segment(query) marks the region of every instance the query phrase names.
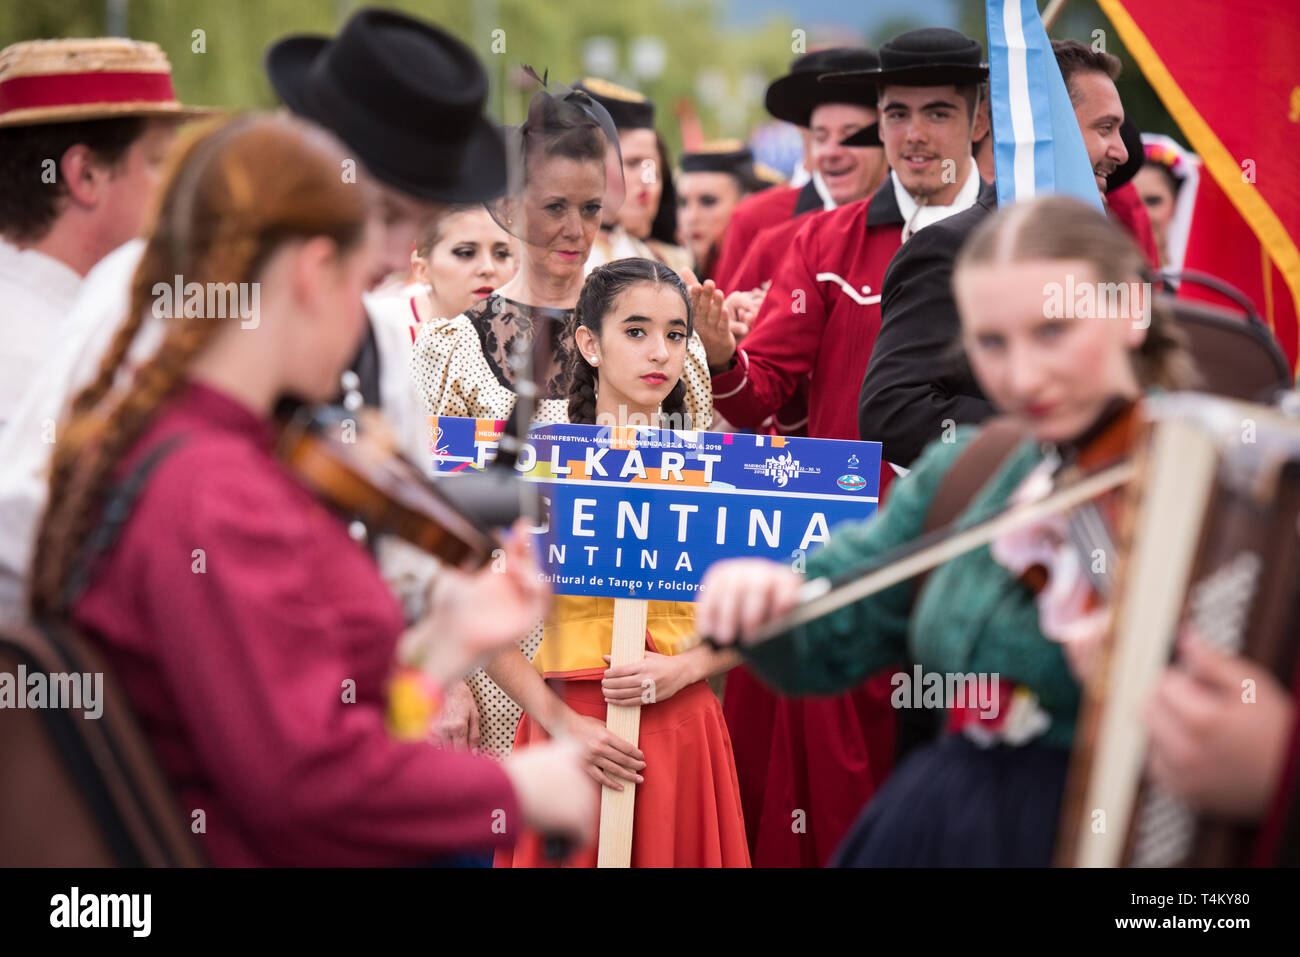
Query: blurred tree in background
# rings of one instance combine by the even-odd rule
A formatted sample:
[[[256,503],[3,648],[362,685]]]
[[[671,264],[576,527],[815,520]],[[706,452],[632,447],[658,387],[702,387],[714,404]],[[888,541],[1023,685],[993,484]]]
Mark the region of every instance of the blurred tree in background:
[[[62,0],[58,4],[6,3],[0,6],[0,46],[25,39],[105,35],[115,6],[124,11],[125,35],[159,43],[171,59],[178,96],[186,102],[232,108],[272,107],[276,101],[261,67],[265,49],[275,39],[290,33],[333,34],[354,9],[373,5],[400,9],[445,28],[472,47],[487,69],[493,86],[489,111],[503,122],[519,122],[535,83],[523,81],[519,69],[525,63],[565,84],[585,74],[591,57],[614,64],[601,75],[641,90],[658,102],[661,130],[676,152],[682,143],[674,113],[680,105],[695,104],[705,136],[744,136],[752,125],[765,120],[761,94],[767,82],[785,71],[793,57],[792,24],[774,20],[742,31],[723,27],[722,0],[653,0],[641,4],[596,0],[388,0],[380,5],[343,0]],[[606,38],[590,50],[592,38]]]
[[[332,34],[357,7],[375,5],[393,7],[440,25],[474,48],[492,80],[490,112],[503,123],[519,122],[535,84],[521,76],[523,63],[565,84],[591,71],[644,92],[659,104],[658,126],[675,154],[681,151],[680,113],[694,113],[704,137],[747,136],[754,126],[769,119],[761,104],[766,83],[786,71],[792,58],[820,46],[868,42],[875,47],[897,34],[926,24],[906,15],[878,18],[869,39],[851,28],[800,29],[797,3],[791,2],[792,14],[742,29],[725,25],[725,0],[646,0],[637,3],[602,0],[388,0],[379,5],[346,0],[59,0],[55,3],[11,2],[0,5],[0,46],[29,38],[105,35],[117,21],[127,36],[160,43],[172,62],[177,93],[186,102],[232,108],[272,107],[276,101],[262,71],[263,52],[273,40],[290,33]],[[1052,35],[1092,42],[1094,28],[1104,30],[1105,47],[1126,62],[1119,86],[1126,107],[1144,131],[1178,132],[1093,0],[1071,0]],[[958,0],[952,25],[984,42],[984,4],[978,0]]]

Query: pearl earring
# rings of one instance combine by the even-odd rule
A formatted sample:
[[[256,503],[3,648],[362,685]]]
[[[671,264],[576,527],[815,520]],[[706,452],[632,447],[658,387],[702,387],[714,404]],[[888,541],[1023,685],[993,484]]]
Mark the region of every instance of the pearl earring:
[[[594,366],[598,365],[599,361],[598,357],[594,356],[588,356],[590,364]]]

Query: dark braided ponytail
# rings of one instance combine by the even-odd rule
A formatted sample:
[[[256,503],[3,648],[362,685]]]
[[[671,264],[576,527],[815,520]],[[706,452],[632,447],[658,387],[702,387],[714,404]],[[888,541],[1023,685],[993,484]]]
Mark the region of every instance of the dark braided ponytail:
[[[575,341],[571,359],[568,412],[569,422],[576,424],[596,424],[596,390],[600,377],[575,342],[578,327],[586,327],[599,339],[603,321],[619,295],[634,284],[645,282],[668,284],[681,295],[687,311],[687,336],[693,331],[693,318],[689,296],[684,283],[677,273],[664,264],[655,260],[632,257],[612,261],[593,270],[587,278],[580,294],[568,336]],[[686,408],[686,386],[683,378],[679,378],[660,406],[661,427],[687,429],[692,428]]]
[[[170,287],[176,275],[198,282],[240,283],[256,281],[266,260],[287,240],[322,235],[333,239],[342,253],[355,245],[363,235],[367,197],[361,184],[345,182],[340,173],[346,153],[333,137],[314,126],[286,116],[251,115],[198,129],[180,148],[166,178],[153,227],[132,282],[129,309],[94,379],[73,401],[53,457],[48,504],[38,531],[33,562],[30,604],[36,617],[66,615],[66,587],[73,565],[98,521],[104,494],[117,467],[150,424],[159,407],[183,385],[192,362],[227,324],[212,318],[164,317],[166,327],[159,350],[127,379],[123,374],[128,354],[156,298],[155,286]]]

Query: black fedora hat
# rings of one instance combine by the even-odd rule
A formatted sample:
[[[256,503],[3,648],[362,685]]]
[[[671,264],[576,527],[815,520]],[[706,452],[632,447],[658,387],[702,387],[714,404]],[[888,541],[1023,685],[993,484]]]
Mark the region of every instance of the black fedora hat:
[[[827,86],[855,85],[863,83],[923,86],[978,83],[988,77],[988,64],[982,60],[982,49],[978,42],[957,31],[944,28],[925,28],[904,33],[883,45],[880,51],[880,66],[876,69],[827,71],[820,80]]]
[[[330,129],[353,150],[377,179],[414,197],[437,202],[474,202],[498,198],[506,189],[506,164],[502,134],[482,112],[487,93],[487,77],[471,50],[454,37],[430,25],[392,11],[366,8],[350,18],[336,38],[313,35],[296,35],[283,38],[268,49],[264,65],[272,86],[289,109]]]
[[[809,125],[812,111],[816,106],[828,103],[845,103],[876,107],[875,85],[870,83],[829,87],[818,83],[819,74],[850,71],[857,73],[878,68],[880,61],[875,52],[867,48],[828,48],[804,54],[792,62],[790,73],[772,82],[766,91],[765,104],[767,111],[776,118],[804,127]]]
[[[879,122],[863,127],[840,142],[839,145],[847,147],[876,147],[884,145],[879,135]]]

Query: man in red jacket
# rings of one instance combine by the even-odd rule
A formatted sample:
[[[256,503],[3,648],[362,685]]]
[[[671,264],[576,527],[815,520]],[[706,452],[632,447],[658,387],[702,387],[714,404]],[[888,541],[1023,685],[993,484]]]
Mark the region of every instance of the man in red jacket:
[[[810,375],[808,435],[824,438],[858,439],[854,401],[880,325],[880,281],[906,230],[915,230],[992,195],[992,187],[980,180],[972,155],[972,143],[984,137],[988,119],[978,108],[979,86],[987,74],[978,43],[954,31],[929,29],[903,34],[881,48],[881,68],[842,77],[842,82],[874,86],[880,105],[879,133],[893,174],[872,197],[810,217],[797,233],[771,286],[753,330],[738,350],[726,322],[699,328],[712,366],[715,407],[738,426],[753,426],[781,407],[802,379]],[[894,718],[888,702],[888,675],[878,676],[847,695],[834,698],[776,699],[741,668],[729,674],[724,707],[734,747],[755,866],[822,865],[890,768],[894,750]]]
[[[743,284],[737,281],[737,272],[759,234],[770,227],[796,219],[805,213],[831,208],[870,195],[886,172],[878,140],[873,148],[843,148],[838,144],[850,133],[876,122],[875,90],[866,84],[831,86],[818,83],[817,77],[827,73],[873,69],[880,63],[875,52],[866,48],[829,48],[805,54],[792,63],[790,73],[774,81],[768,88],[764,104],[771,115],[799,127],[805,143],[805,165],[813,177],[801,187],[784,186],[766,190],[740,202],[731,216],[714,276],[717,286],[727,292],[751,288],[759,283]],[[818,128],[814,128],[813,115],[822,105],[836,108],[824,111]]]
[[[979,60],[977,43],[952,30],[927,30],[905,33],[881,49],[883,68],[842,74],[830,85],[877,84],[881,109],[880,135],[892,174],[871,197],[809,218],[796,232],[775,275],[753,330],[739,349],[725,323],[700,329],[712,367],[715,406],[731,422],[742,427],[756,426],[789,398],[801,376],[811,375],[808,434],[818,438],[859,439],[853,401],[880,325],[879,292],[885,269],[907,233],[969,207],[993,189],[979,178],[970,147],[986,133],[986,118],[978,108],[978,86],[988,70]]]

